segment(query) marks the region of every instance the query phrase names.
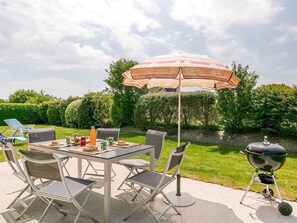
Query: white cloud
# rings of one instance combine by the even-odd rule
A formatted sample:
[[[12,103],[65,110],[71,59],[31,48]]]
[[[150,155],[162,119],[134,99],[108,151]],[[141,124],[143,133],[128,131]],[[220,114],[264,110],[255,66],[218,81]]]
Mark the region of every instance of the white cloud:
[[[107,1],[85,0],[87,1],[73,0],[65,0],[61,1],[57,0],[50,1],[42,0],[10,0],[0,6],[0,61],[7,60],[12,64],[26,64],[35,69],[53,70],[72,69],[104,69],[117,55],[109,56],[110,50],[105,47],[109,45],[105,42],[100,50],[95,45],[101,46],[93,43],[100,41],[100,37],[104,34],[110,44],[117,43],[119,47],[128,52],[134,56],[138,53],[145,53],[145,46],[149,44],[146,36],[138,35],[132,32],[133,28],[139,32],[147,32],[160,27],[159,22],[149,16],[154,15],[160,11],[157,5],[148,0],[144,0],[140,2],[136,0],[126,1],[111,0]],[[101,66],[98,66],[100,60]]]
[[[275,15],[283,9],[283,7],[269,0],[240,0],[242,1],[234,0],[207,0],[209,1],[201,0],[174,0],[171,15],[172,19],[184,22],[188,26],[207,35],[211,34],[222,35],[222,34],[227,35],[228,31],[232,26],[237,25],[252,26],[269,23]]]

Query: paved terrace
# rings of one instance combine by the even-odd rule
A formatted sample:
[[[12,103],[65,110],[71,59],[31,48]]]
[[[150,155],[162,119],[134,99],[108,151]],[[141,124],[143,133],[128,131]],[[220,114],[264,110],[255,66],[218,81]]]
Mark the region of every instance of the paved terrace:
[[[268,200],[264,200],[262,194],[250,193],[245,201],[245,205],[240,205],[239,202],[244,192],[243,190],[238,190],[225,187],[214,184],[197,181],[189,179],[182,179],[182,190],[192,194],[196,199],[196,203],[189,207],[183,208],[179,208],[182,215],[176,215],[172,209],[162,218],[162,222],[179,223],[214,223],[218,222],[223,223],[239,223],[243,222],[250,223],[297,223],[297,202],[289,202],[293,207],[294,210],[291,216],[287,217],[281,215],[275,206],[271,204]],[[16,215],[22,211],[22,206],[17,204],[12,209],[6,210],[6,206],[11,202],[18,192],[24,185],[17,177],[13,176],[8,164],[5,162],[0,164],[0,223],[10,223],[15,222]],[[115,164],[113,167],[118,175],[113,178],[112,189],[112,213],[113,223],[122,222],[124,217],[139,203],[130,203],[132,195],[119,190],[118,192],[117,188],[120,183],[129,172],[122,166]],[[103,190],[102,181],[98,180],[98,188],[94,189],[86,205],[86,209],[90,210],[103,223]],[[27,213],[19,222],[21,223],[28,222],[36,222],[46,206],[42,201],[38,200]],[[74,215],[69,215],[65,217],[51,207],[43,222],[48,223],[72,223],[74,220]],[[153,218],[144,207],[126,222],[139,222],[148,223],[155,222]],[[67,165],[70,173],[76,176],[76,159],[72,158]],[[165,207],[160,197],[157,198],[152,205],[157,211]],[[174,182],[166,188],[167,193],[175,189],[175,182]],[[88,219],[80,218],[80,222],[84,223],[93,222]],[[63,208],[75,210],[71,205],[65,204]]]

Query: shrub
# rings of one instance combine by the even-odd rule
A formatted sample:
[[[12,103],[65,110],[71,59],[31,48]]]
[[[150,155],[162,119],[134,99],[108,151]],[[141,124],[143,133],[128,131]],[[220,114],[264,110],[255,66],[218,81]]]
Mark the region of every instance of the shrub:
[[[107,94],[99,92],[97,93],[92,93],[94,92],[85,95],[82,99],[81,104],[78,109],[79,119],[78,126],[81,128],[89,128],[94,125],[97,126],[105,127],[110,125],[110,109],[112,101],[112,94]]]
[[[65,126],[66,125],[65,121],[65,117],[66,103],[62,100],[58,100],[60,101],[53,101],[48,104],[47,114],[48,122],[49,124],[54,125],[61,125]]]
[[[72,101],[67,107],[65,111],[65,116],[66,124],[68,127],[77,128],[79,125],[79,115],[78,110],[81,105],[82,100],[81,99],[77,99],[79,100]]]
[[[40,119],[40,117],[38,111],[38,105],[34,104],[30,104],[10,103],[0,103],[0,125],[5,125],[4,120],[5,119],[14,118],[18,119],[21,123],[26,124],[28,124],[39,123]]]
[[[105,127],[107,127],[111,125],[110,112],[111,106],[113,99],[113,95],[111,94],[97,93],[96,95],[95,93],[92,99],[92,106],[94,114],[93,115],[96,122],[95,123],[96,126]]]

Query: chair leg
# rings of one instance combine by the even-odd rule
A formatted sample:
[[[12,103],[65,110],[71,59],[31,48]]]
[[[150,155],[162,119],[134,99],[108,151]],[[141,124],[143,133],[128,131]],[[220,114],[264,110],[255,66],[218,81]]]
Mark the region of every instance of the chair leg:
[[[174,206],[168,197],[167,197],[163,191],[161,191],[161,193],[163,196],[168,202],[171,206],[169,206],[167,210],[164,212],[163,211],[164,214],[168,211],[170,207],[172,207],[178,215],[182,215],[181,214],[178,210],[175,205]]]
[[[143,186],[142,186],[137,190],[138,194],[137,192],[134,197],[133,197],[131,201],[134,201],[138,195],[139,194],[140,196],[140,193],[143,188]],[[136,189],[136,188],[135,187],[135,189]]]
[[[153,215],[157,222],[161,222],[156,217],[152,211],[147,204],[147,203],[151,201],[151,197],[154,195],[152,194],[146,199],[143,198],[133,184],[131,184],[131,187],[139,198],[140,198],[141,202],[141,204],[129,213],[129,215],[122,220],[126,221],[127,220],[133,215],[144,205],[146,206],[146,207],[152,215]]]
[[[97,171],[91,163],[91,161],[87,160],[88,163],[86,168],[82,177],[82,178],[86,177],[84,176],[87,175],[87,171],[89,168],[90,166],[94,171],[96,175],[97,173]]]
[[[41,222],[45,216],[45,215],[48,211],[53,202],[53,199],[51,199],[47,206],[45,210],[41,216],[38,222]]]
[[[14,130],[14,131],[11,135],[11,137],[15,136],[18,131],[18,129]]]
[[[92,175],[96,176],[96,175],[98,176],[102,176],[103,178],[104,174],[99,174],[98,171],[102,171],[100,169],[96,169],[91,162],[92,161],[88,161],[87,160],[88,164],[86,168],[82,177],[83,179],[85,176],[86,175]],[[87,171],[89,168],[90,167],[91,167],[95,173],[96,174],[88,174]],[[112,167],[111,170],[113,174],[112,178],[116,176],[116,173]]]
[[[121,188],[123,185],[124,183],[125,185],[125,182],[130,176],[134,171],[134,167],[132,168],[128,168],[128,167],[126,168],[130,170],[130,172],[129,173],[124,180],[123,180],[118,188],[118,190],[121,190]]]
[[[79,213],[78,213],[74,222],[75,223],[77,222],[81,213],[82,213],[92,220],[93,222],[98,223],[100,222],[94,218],[92,214],[87,211],[83,208],[85,205],[92,191],[92,188],[90,188],[88,193],[82,205],[81,205],[74,199],[72,199],[72,202],[79,211]]]
[[[69,159],[65,159],[67,160],[65,162],[61,162],[62,166],[66,172],[69,177],[70,175],[66,167],[67,162],[68,164]]]
[[[23,189],[22,190],[12,202],[8,205],[6,209],[8,209],[16,203],[16,202],[23,194],[29,187],[31,185],[27,184],[25,188]]]
[[[21,213],[16,219],[17,222],[25,213],[31,206],[35,201],[38,197],[37,196],[35,197],[34,198],[29,204]]]
[[[116,173],[112,167],[111,169],[113,173],[114,174],[112,178],[116,176]]]

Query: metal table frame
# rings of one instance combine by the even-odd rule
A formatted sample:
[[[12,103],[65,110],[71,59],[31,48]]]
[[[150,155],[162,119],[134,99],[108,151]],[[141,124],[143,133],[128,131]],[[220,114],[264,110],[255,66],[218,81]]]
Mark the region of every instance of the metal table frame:
[[[69,147],[61,148],[52,147],[48,145],[51,141],[32,143],[28,144],[29,149],[35,149],[41,151],[55,153],[77,158],[78,159],[77,166],[77,175],[80,179],[82,175],[82,159],[88,160],[96,162],[100,162],[104,164],[104,223],[111,223],[112,216],[111,207],[111,169],[112,163],[132,156],[146,153],[150,153],[150,170],[153,171],[154,169],[154,163],[155,151],[153,146],[147,145],[140,145],[134,146],[130,148],[117,148],[113,146],[114,150],[109,152],[103,153],[97,155],[85,154],[69,150]]]

